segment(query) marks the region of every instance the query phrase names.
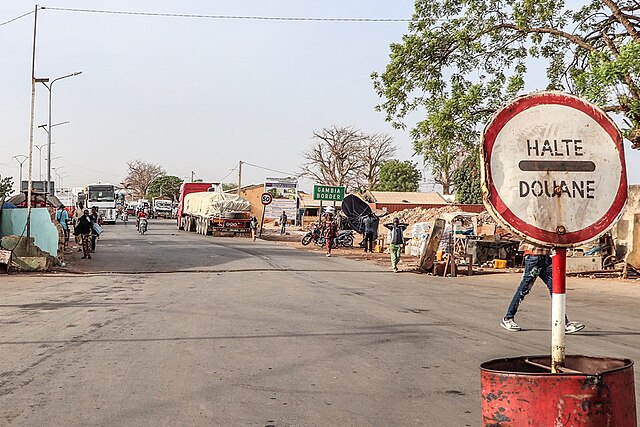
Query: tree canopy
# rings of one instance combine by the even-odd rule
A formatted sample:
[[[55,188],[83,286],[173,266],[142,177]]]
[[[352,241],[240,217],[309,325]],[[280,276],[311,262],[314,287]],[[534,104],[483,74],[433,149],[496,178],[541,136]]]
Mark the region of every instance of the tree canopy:
[[[600,105],[605,111],[621,114],[624,122],[623,131],[634,147],[640,149],[640,3],[636,0],[592,0],[580,7],[566,6],[563,0],[416,0],[414,17],[400,43],[391,44],[390,62],[381,74],[373,73],[374,87],[384,101],[377,107],[396,128],[404,128],[408,118],[414,114],[421,118],[411,131],[415,152],[424,155],[425,163],[431,167],[435,180],[447,191],[453,179],[453,174],[465,156],[477,144],[480,127],[495,110],[525,89],[526,82],[542,63],[546,70],[546,86],[534,89],[564,90],[584,97]]]
[[[147,196],[149,198],[154,198],[163,196],[168,197],[175,201],[179,198],[180,187],[183,182],[183,180],[177,176],[166,175],[155,178],[148,187]]]
[[[421,177],[421,172],[417,169],[416,164],[410,161],[401,161],[394,159],[383,163],[380,169],[380,182],[372,189],[379,191],[393,191],[414,192],[418,190]]]

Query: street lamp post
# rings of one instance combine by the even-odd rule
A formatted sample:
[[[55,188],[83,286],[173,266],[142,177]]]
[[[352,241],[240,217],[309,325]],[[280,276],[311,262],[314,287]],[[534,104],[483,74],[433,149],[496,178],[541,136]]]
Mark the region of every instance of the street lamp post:
[[[39,153],[39,180],[42,180],[42,148],[48,145],[46,144],[41,144],[39,145],[34,145],[34,148],[38,149]]]
[[[12,157],[12,158],[16,160],[19,164],[19,177],[18,192],[21,193],[22,189],[22,171],[23,165],[29,157],[25,155],[16,155]]]
[[[82,73],[82,71],[78,71],[70,74],[59,77],[54,79],[49,82],[48,78],[35,79],[35,82],[40,82],[48,89],[49,93],[48,123],[48,155],[47,170],[46,193],[49,194],[49,185],[51,178],[51,151],[52,115],[52,94],[53,84],[57,81],[66,78],[76,76]]]

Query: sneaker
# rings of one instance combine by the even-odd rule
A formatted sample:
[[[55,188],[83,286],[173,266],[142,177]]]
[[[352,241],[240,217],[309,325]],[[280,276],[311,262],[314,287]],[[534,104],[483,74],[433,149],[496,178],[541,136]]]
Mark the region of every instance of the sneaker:
[[[328,253],[327,252],[326,257],[331,257],[331,255],[332,254]]]
[[[398,271],[397,267],[396,269],[395,267],[393,270],[394,273],[397,273]]]
[[[578,332],[585,328],[585,325],[577,322],[567,322],[565,326],[565,333],[568,334],[573,334]]]
[[[503,318],[500,324],[503,328],[509,331],[520,331],[521,329],[519,325],[512,319],[509,319]]]

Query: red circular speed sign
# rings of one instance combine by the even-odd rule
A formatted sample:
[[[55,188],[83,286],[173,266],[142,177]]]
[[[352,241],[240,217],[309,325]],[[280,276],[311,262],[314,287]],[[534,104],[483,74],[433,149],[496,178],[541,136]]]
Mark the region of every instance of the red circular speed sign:
[[[266,206],[272,203],[273,199],[272,195],[269,193],[266,192],[261,195],[261,201],[264,206]]]
[[[484,129],[481,146],[483,199],[486,207],[498,221],[527,240],[546,245],[565,247],[589,241],[601,235],[615,222],[624,207],[627,196],[626,170],[622,137],[615,123],[599,108],[580,98],[566,93],[545,91],[529,94],[518,98],[494,114]]]

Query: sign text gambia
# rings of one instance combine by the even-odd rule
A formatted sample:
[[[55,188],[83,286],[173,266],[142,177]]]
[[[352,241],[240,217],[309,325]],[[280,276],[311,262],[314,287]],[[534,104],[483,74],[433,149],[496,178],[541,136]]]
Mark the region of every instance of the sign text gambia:
[[[521,172],[538,172],[535,179],[521,179],[518,186],[520,197],[563,197],[587,199],[593,199],[595,194],[595,180],[589,179],[582,174],[568,174],[576,178],[562,179],[553,177],[553,172],[593,172],[595,168],[595,163],[589,160],[584,160],[584,140],[567,138],[565,139],[526,139],[527,158],[520,161],[518,165]],[[541,177],[540,172],[546,172],[546,177]]]

